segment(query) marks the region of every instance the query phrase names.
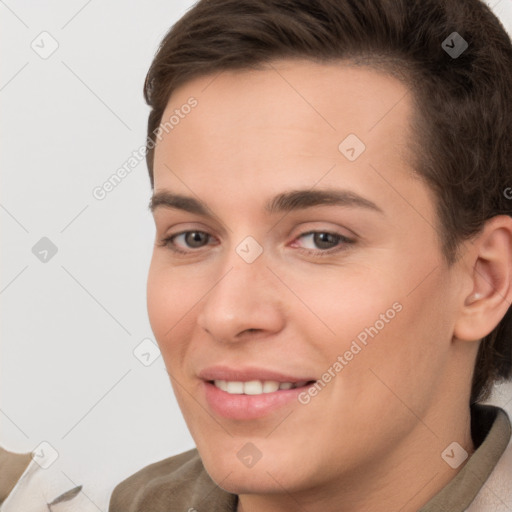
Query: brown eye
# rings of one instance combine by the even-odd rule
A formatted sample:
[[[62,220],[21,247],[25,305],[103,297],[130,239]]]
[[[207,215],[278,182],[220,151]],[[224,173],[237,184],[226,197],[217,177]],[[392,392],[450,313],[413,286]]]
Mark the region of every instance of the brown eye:
[[[301,240],[302,247],[311,250],[326,250],[334,248],[344,243],[350,243],[351,241],[342,235],[337,233],[317,231],[313,231],[302,234],[297,240]]]
[[[194,252],[193,249],[197,249],[209,244],[211,235],[202,231],[185,231],[164,238],[160,243],[161,246],[166,247],[177,253],[186,254]]]
[[[190,232],[183,233],[186,245],[191,248],[197,248],[207,244],[209,235],[207,233],[199,231],[188,231]]]
[[[335,235],[331,233],[325,232],[318,232],[314,233],[313,240],[315,245],[320,249],[327,249],[331,248],[335,246],[339,243],[340,239],[340,235]]]

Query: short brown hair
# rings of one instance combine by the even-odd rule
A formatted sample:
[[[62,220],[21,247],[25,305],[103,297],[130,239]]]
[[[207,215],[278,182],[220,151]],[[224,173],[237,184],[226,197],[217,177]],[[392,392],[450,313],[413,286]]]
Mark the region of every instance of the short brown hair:
[[[512,215],[512,201],[505,191],[512,183],[512,43],[504,28],[488,6],[479,0],[200,0],[170,30],[163,40],[146,77],[144,97],[150,106],[146,157],[152,188],[155,136],[171,94],[177,87],[194,78],[227,70],[257,68],[267,61],[283,58],[304,58],[319,62],[342,60],[366,64],[386,71],[404,80],[413,92],[416,109],[415,140],[411,149],[415,156],[413,170],[423,178],[435,194],[441,244],[447,263],[456,261],[459,243],[479,233],[486,220],[501,214]],[[501,322],[480,344],[472,382],[471,403],[488,398],[494,382],[512,378],[512,311],[510,307]],[[467,42],[468,48],[459,56],[450,55],[441,44],[455,32]]]

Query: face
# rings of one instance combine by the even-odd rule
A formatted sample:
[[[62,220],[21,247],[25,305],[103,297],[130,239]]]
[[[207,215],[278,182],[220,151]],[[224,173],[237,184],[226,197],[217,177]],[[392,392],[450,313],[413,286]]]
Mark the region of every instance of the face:
[[[453,269],[445,265],[440,249],[433,198],[426,185],[415,176],[407,160],[409,122],[413,112],[411,93],[402,83],[387,75],[365,67],[283,60],[259,70],[228,72],[192,80],[174,92],[161,122],[168,120],[178,108],[180,120],[160,139],[155,150],[153,211],[156,227],[156,240],[148,280],[148,313],[182,412],[209,474],[225,489],[234,493],[297,491],[329,485],[342,475],[358,477],[382,460],[393,465],[406,442],[438,443],[424,425],[447,405],[442,392],[467,361],[457,359],[451,342],[458,290]]]

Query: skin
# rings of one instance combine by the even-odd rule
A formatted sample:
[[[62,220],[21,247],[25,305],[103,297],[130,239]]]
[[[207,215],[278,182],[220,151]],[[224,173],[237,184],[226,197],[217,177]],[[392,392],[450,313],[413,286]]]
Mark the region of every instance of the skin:
[[[257,70],[228,72],[196,78],[173,92],[163,120],[193,96],[199,101],[197,107],[157,143],[154,162],[155,193],[167,191],[203,200],[211,217],[161,206],[154,209],[156,240],[148,278],[148,313],[182,412],[209,474],[225,490],[239,495],[239,511],[416,511],[458,474],[440,456],[454,440],[472,455],[469,402],[470,385],[479,339],[491,331],[504,315],[510,302],[511,219],[497,216],[473,240],[463,243],[459,260],[449,267],[441,252],[433,194],[415,175],[408,160],[408,124],[414,111],[410,90],[395,78],[367,67],[354,67],[346,63],[320,64],[302,60],[279,60]],[[214,414],[206,401],[198,371],[214,363],[236,367],[257,366],[295,375],[322,376],[365,328],[370,327],[396,302],[403,308],[306,406],[295,401],[257,420],[230,420]],[[299,189],[347,189],[375,203],[382,212],[356,206],[321,205],[288,212],[266,213],[263,205],[278,193]],[[351,132],[365,143],[367,149],[352,163],[338,149],[338,144]],[[321,256],[326,249],[305,233],[312,230],[340,234],[354,241],[350,243],[329,239],[340,251]],[[264,252],[252,263],[245,262],[234,249],[249,235],[258,241]],[[189,245],[185,236],[174,237],[174,245],[188,253],[179,255],[161,240],[187,230],[206,232],[202,245]],[[251,469],[243,466],[236,454],[248,441],[254,444],[263,456]]]

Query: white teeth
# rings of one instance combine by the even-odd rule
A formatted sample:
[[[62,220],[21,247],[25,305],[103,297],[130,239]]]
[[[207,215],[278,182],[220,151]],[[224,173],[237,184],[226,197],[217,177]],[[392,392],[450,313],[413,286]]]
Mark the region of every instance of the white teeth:
[[[215,386],[224,391],[227,391],[227,382],[224,380],[215,380],[214,382]]]
[[[243,392],[248,395],[258,395],[263,393],[263,385],[261,381],[249,381],[244,383]]]
[[[279,388],[279,382],[275,381],[265,381],[263,384],[263,393],[276,392]]]
[[[244,382],[238,381],[215,380],[214,385],[221,390],[231,394],[236,394],[257,395],[274,392],[280,390],[288,390],[297,387],[304,386],[307,382],[296,382],[298,383],[271,381],[264,381],[256,380]]]
[[[244,383],[242,382],[232,381],[228,381],[226,387],[226,391],[231,394],[243,394],[244,390]]]

